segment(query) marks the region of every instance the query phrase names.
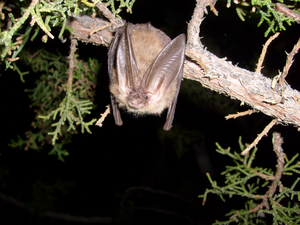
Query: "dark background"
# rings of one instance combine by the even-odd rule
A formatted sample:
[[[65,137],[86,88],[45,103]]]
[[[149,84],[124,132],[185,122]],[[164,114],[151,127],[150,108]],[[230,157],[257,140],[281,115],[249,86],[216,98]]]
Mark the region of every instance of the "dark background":
[[[19,79],[18,74],[1,68],[1,84],[2,108],[1,112],[2,128],[0,166],[0,224],[74,224],[66,221],[43,216],[45,212],[51,211],[83,217],[110,217],[117,224],[210,224],[216,220],[225,220],[224,215],[233,208],[242,208],[244,199],[237,198],[229,199],[224,203],[216,196],[209,195],[206,205],[202,206],[202,199],[198,198],[210,185],[204,173],[209,172],[214,180],[221,184],[224,179],[219,175],[225,168],[228,158],[215,152],[215,141],[225,148],[231,145],[232,151],[240,151],[238,145],[238,137],[242,136],[244,143],[250,143],[272,119],[259,113],[243,118],[226,121],[224,115],[248,109],[248,106],[240,106],[238,102],[205,89],[199,83],[183,80],[172,130],[168,132],[162,130],[166,114],[159,117],[150,116],[137,118],[124,112],[122,114],[124,125],[120,127],[115,126],[112,115],[108,116],[102,128],[91,127],[93,134],[82,134],[74,135],[72,142],[67,148],[70,155],[65,158],[65,162],[61,162],[54,156],[48,156],[49,149],[47,146],[40,152],[9,148],[10,139],[16,140],[18,135],[24,136],[24,132],[28,130],[35,115],[29,107],[31,101],[23,90],[34,86],[35,73],[23,83]],[[240,21],[234,9],[225,7],[226,1],[219,1],[216,6],[220,16],[215,16],[210,11],[201,26],[201,41],[212,52],[220,57],[224,57],[243,68],[254,70],[263,44],[267,39],[263,36],[267,26],[256,27],[259,19],[253,15],[244,22]],[[164,31],[172,38],[185,32],[195,5],[195,1],[185,1],[157,0],[149,1],[137,0],[134,6],[132,15],[124,13],[120,16],[133,23],[151,22],[154,26]],[[269,48],[263,71],[266,76],[273,77],[285,64],[286,52],[290,52],[300,35],[299,26],[294,24],[278,37]],[[256,160],[257,165],[275,169],[276,159],[272,151],[271,134],[274,130],[281,132],[285,142],[283,148],[290,158],[298,151],[299,135],[296,128],[277,126],[257,145],[259,149]],[[83,44],[79,44],[78,51],[81,57],[94,56],[103,62],[98,78],[96,106],[91,117],[98,117],[104,110],[109,101],[106,48]],[[294,88],[299,89],[299,55],[297,55],[286,81]],[[49,39],[47,47],[60,46],[63,54],[68,55],[68,46]],[[25,204],[20,207],[10,200],[4,200],[5,195]]]

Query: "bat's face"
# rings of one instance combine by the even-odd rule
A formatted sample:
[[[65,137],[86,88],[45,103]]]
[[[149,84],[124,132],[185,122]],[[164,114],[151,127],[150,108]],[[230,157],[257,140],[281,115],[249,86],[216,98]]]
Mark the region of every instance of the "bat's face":
[[[134,109],[138,109],[137,110],[145,107],[148,103],[149,98],[149,94],[145,93],[144,90],[140,89],[141,90],[137,89],[139,90],[132,90],[132,92],[130,92],[127,98],[128,104],[128,106]]]
[[[109,73],[111,82],[110,89],[112,95],[112,106],[115,119],[117,126],[122,124],[118,107],[126,108],[130,112],[138,114],[160,114],[165,108],[169,108],[168,119],[170,116],[169,126],[165,129],[170,129],[173,118],[182,75],[183,64],[184,60],[185,42],[185,36],[181,35],[171,41],[169,37],[159,30],[153,27],[149,24],[128,24],[123,28],[118,31],[108,53],[109,57],[108,63],[109,65]]]
[[[128,95],[127,99],[128,103],[128,106],[135,109],[139,109],[145,107],[147,103],[148,104],[147,100],[150,98],[142,91],[144,90],[134,90]]]

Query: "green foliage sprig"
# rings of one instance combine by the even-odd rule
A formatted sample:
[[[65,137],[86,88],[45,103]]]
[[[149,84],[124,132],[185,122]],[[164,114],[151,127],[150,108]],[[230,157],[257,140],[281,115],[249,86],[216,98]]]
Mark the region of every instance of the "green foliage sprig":
[[[132,13],[132,7],[135,2],[135,0],[125,0],[127,1],[121,0],[107,0],[103,1],[108,7],[109,5],[111,9],[113,13],[113,14],[120,18],[119,14],[122,10],[123,8],[127,8],[127,12]],[[116,4],[116,2],[119,2],[119,4]]]
[[[254,13],[259,14],[260,20],[258,23],[258,27],[262,25],[265,21],[268,25],[268,27],[264,35],[267,36],[272,32],[275,33],[275,32],[285,30],[285,23],[290,26],[294,21],[299,22],[300,14],[298,19],[289,16],[279,11],[276,7],[276,2],[269,0],[259,1],[261,0],[243,0],[239,1],[232,1],[235,3],[236,11],[239,17],[243,21],[245,21],[245,17],[247,14]],[[283,7],[294,9],[293,10],[296,16],[297,12],[296,4],[300,0],[293,0],[288,3],[290,5],[283,5]],[[227,7],[231,6],[232,2],[231,0],[227,0]],[[285,2],[283,0],[279,0],[280,4]]]
[[[67,156],[68,152],[64,149],[64,145],[70,142],[72,135],[77,134],[76,127],[81,125],[81,132],[85,131],[90,132],[89,126],[97,120],[93,119],[87,122],[84,119],[93,107],[94,88],[96,87],[97,74],[100,66],[97,60],[90,58],[86,61],[80,60],[76,60],[76,70],[74,70],[72,84],[67,93],[67,88],[69,64],[66,58],[62,56],[60,52],[52,53],[42,49],[32,54],[24,50],[20,57],[30,66],[33,72],[42,74],[36,82],[36,88],[27,90],[32,101],[31,106],[37,115],[36,120],[32,122],[33,130],[27,131],[25,140],[19,136],[17,141],[12,141],[10,145],[12,147],[40,150],[47,144],[52,144],[53,147],[49,154],[56,154],[60,160],[63,160],[63,156]],[[61,138],[61,142],[57,142],[59,134]],[[49,133],[53,137],[49,138]]]
[[[216,151],[231,158],[235,165],[227,165],[226,170],[221,174],[225,176],[225,185],[219,186],[215,180],[214,182],[208,173],[207,176],[212,186],[212,189],[207,189],[203,195],[199,195],[199,197],[203,198],[203,205],[207,201],[207,197],[209,193],[218,195],[224,202],[227,194],[230,198],[234,196],[246,197],[245,208],[236,210],[236,209],[231,210],[227,215],[230,218],[226,221],[219,221],[214,224],[228,224],[232,223],[243,224],[265,224],[264,215],[267,214],[273,216],[273,224],[298,224],[300,221],[299,217],[300,211],[299,205],[296,201],[300,199],[300,191],[296,191],[294,190],[300,178],[296,179],[290,188],[284,186],[280,180],[276,179],[282,175],[292,175],[292,173],[300,174],[300,163],[295,161],[299,154],[296,154],[290,161],[285,155],[285,165],[282,161],[282,170],[280,173],[279,158],[278,159],[277,172],[263,167],[253,166],[254,159],[257,152],[257,148],[254,149],[250,155],[241,156],[240,153],[234,152],[230,152],[230,147],[226,149],[222,148],[217,142],[216,144],[217,148]],[[238,143],[242,152],[246,147],[242,142],[240,137]],[[277,186],[280,189],[275,193]],[[284,155],[282,151],[282,156]]]
[[[58,140],[58,135],[62,135],[62,127],[67,121],[68,123],[67,133],[71,131],[71,130],[75,131],[76,129],[75,125],[81,125],[81,131],[83,134],[85,130],[90,133],[91,133],[89,126],[98,120],[97,119],[93,119],[88,122],[83,121],[84,114],[90,114],[90,110],[92,109],[92,102],[88,100],[80,100],[76,99],[71,91],[69,91],[66,97],[62,101],[59,106],[59,107],[50,112],[47,116],[40,115],[39,118],[46,120],[51,119],[55,121],[58,115],[60,117],[58,121],[52,124],[51,126],[56,127],[54,131],[47,133],[53,136],[52,141],[52,145],[56,145],[56,140]]]
[[[97,12],[96,2],[97,3],[101,1],[96,1],[90,2],[87,0],[59,0],[45,1],[34,0],[30,1],[14,1],[9,5],[5,5],[5,3],[0,3],[0,20],[1,24],[0,29],[0,39],[1,61],[5,61],[6,68],[15,69],[22,75],[17,66],[14,62],[18,60],[18,54],[27,42],[30,33],[34,25],[36,27],[35,32],[32,36],[31,40],[33,40],[41,29],[46,35],[42,36],[42,41],[46,43],[49,37],[54,40],[55,36],[51,33],[53,28],[56,27],[60,29],[58,36],[59,39],[63,40],[63,35],[66,29],[67,21],[69,17],[77,15],[84,12],[85,15],[90,15]],[[119,16],[119,14],[125,7],[130,14],[135,0],[109,0],[107,1],[103,1],[106,5],[110,7],[115,16]],[[14,15],[22,15],[18,18]]]

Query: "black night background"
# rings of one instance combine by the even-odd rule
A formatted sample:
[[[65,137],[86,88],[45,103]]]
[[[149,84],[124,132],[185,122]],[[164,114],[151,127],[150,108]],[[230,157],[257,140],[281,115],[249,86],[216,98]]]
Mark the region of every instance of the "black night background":
[[[239,151],[238,138],[242,136],[243,143],[251,143],[272,119],[260,113],[234,120],[224,120],[226,115],[250,108],[230,98],[203,88],[201,84],[188,80],[183,80],[172,129],[168,132],[163,131],[166,113],[159,117],[149,116],[136,118],[122,111],[123,126],[117,127],[114,123],[112,114],[107,117],[102,128],[91,126],[92,134],[75,134],[67,148],[70,155],[65,157],[65,162],[59,161],[56,156],[49,156],[49,145],[39,152],[32,150],[14,149],[8,146],[12,139],[16,140],[18,135],[25,137],[24,133],[31,128],[30,124],[34,117],[34,113],[30,107],[31,101],[23,90],[33,88],[37,74],[32,73],[25,76],[25,83],[21,82],[16,72],[1,68],[0,86],[2,108],[1,112],[2,124],[0,167],[0,225],[58,224],[211,224],[216,220],[225,220],[224,215],[232,209],[242,207],[243,203],[237,198],[228,199],[225,203],[217,196],[209,195],[206,204],[202,207],[202,199],[197,197],[211,186],[205,174],[210,173],[213,179],[221,183],[224,179],[220,174],[225,168],[228,158],[215,152],[216,141],[224,148],[231,146],[232,150]],[[258,18],[247,18],[245,22],[241,22],[233,8],[226,8],[226,1],[217,1],[216,8],[219,12],[218,18],[210,11],[201,25],[201,42],[213,53],[220,57],[225,57],[234,64],[249,70],[254,70],[262,47],[266,40],[264,36],[265,26],[257,28]],[[133,8],[133,14],[121,13],[122,18],[133,23],[151,22],[153,26],[162,30],[172,38],[181,33],[185,33],[195,5],[195,1],[186,1],[156,0],[151,1],[137,0]],[[107,47],[79,43],[77,52],[80,57],[96,57],[103,63],[98,75],[97,92],[95,100],[96,107],[89,116],[98,118],[110,102],[107,69]],[[270,46],[262,72],[267,76],[272,77],[285,65],[286,53],[290,51],[300,35],[299,25],[295,24],[290,27]],[[298,151],[300,139],[296,128],[277,125],[271,131],[280,131],[284,140],[283,147],[287,155],[293,155]],[[276,158],[272,151],[271,135],[263,138],[258,145],[257,164],[274,169]],[[286,80],[295,89],[300,89],[299,70],[300,55],[296,55],[294,63]],[[48,49],[57,48],[67,57],[69,50],[69,44],[62,44],[57,38],[40,45]],[[51,212],[77,217],[78,221],[74,222],[52,216]]]

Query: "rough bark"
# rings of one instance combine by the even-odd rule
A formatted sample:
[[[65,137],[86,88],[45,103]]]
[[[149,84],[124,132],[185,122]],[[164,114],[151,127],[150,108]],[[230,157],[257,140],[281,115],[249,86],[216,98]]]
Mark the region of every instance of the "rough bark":
[[[206,11],[206,6],[210,6],[213,11],[217,11],[214,8],[215,0],[203,0],[197,2],[194,13],[188,27],[188,36],[186,53],[188,57],[185,62],[184,73],[184,78],[197,81],[204,87],[228,96],[252,107],[252,108],[278,120],[278,123],[300,127],[300,93],[296,90],[292,89],[289,85],[285,83],[281,87],[277,84],[272,89],[272,80],[259,73],[255,73],[244,69],[234,65],[225,59],[219,58],[210,52],[201,44],[199,36],[200,26]],[[97,18],[93,18],[86,16],[81,16],[71,19],[69,24],[73,29],[75,38],[81,41],[92,43],[98,45],[103,45],[108,47],[113,37],[113,33],[116,27],[123,25],[120,23],[116,24]],[[104,29],[100,29],[102,26]],[[100,31],[94,32],[96,30]]]

